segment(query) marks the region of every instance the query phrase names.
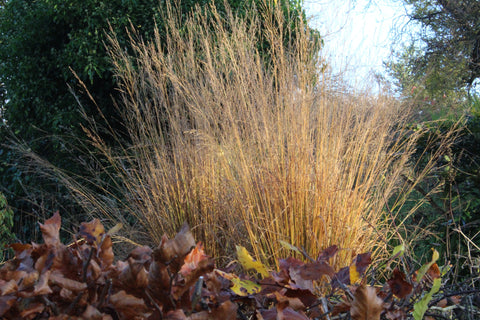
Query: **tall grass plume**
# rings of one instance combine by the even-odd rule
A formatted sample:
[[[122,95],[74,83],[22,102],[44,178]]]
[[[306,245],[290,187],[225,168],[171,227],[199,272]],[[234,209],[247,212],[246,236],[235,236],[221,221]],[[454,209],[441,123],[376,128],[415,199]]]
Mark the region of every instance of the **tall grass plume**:
[[[104,141],[94,126],[87,131],[91,140],[106,160],[98,170],[115,182],[98,188],[96,193],[64,176],[87,212],[115,221],[124,221],[133,215],[137,230],[144,231],[153,243],[158,243],[164,233],[172,236],[185,221],[190,224],[197,238],[204,242],[210,254],[221,259],[232,254],[236,245],[245,245],[260,259],[272,262],[287,253],[280,243],[280,239],[303,249],[313,256],[325,247],[336,244],[342,249],[335,263],[339,267],[350,262],[353,254],[377,249],[382,251],[386,245],[388,222],[385,218],[385,203],[402,182],[402,175],[414,146],[414,139],[402,139],[404,112],[392,98],[379,94],[358,94],[341,92],[325,70],[325,63],[317,54],[316,45],[306,24],[302,23],[285,28],[284,16],[279,9],[266,4],[262,10],[253,10],[246,20],[231,14],[223,18],[214,11],[209,17],[198,8],[182,25],[176,15],[169,11],[166,38],[156,34],[155,41],[146,43],[131,33],[133,52],[126,52],[113,35],[109,48],[123,98],[118,102],[125,125],[124,139],[114,131],[118,144],[115,148]]]

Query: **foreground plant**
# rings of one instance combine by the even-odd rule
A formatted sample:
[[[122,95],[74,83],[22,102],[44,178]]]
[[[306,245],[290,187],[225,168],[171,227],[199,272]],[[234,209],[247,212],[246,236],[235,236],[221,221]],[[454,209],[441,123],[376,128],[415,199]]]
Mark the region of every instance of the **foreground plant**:
[[[172,240],[163,235],[159,245],[153,250],[146,246],[134,248],[126,260],[114,262],[111,237],[98,220],[82,224],[73,242],[67,246],[60,242],[60,217],[57,213],[40,226],[44,240],[44,244],[11,244],[16,256],[0,268],[0,317],[7,319],[208,319],[214,320],[255,318],[268,320],[279,319],[331,319],[338,314],[349,315],[355,320],[406,319],[412,311],[416,320],[421,319],[431,305],[430,302],[441,286],[441,275],[435,262],[439,254],[434,255],[432,261],[419,269],[414,278],[410,278],[396,268],[386,286],[375,286],[365,285],[366,275],[372,259],[370,253],[357,255],[352,264],[336,272],[329,264],[338,252],[336,245],[325,249],[314,259],[308,256],[308,262],[290,258],[280,260],[278,272],[270,271],[262,264],[252,258],[244,248],[237,247],[238,258],[245,271],[250,271],[250,275],[242,274],[237,275],[228,270],[215,269],[213,259],[205,255],[201,243],[196,244],[186,224]],[[447,305],[438,299],[439,310]],[[391,260],[396,259],[402,252],[398,251]],[[325,288],[328,294],[320,294]]]

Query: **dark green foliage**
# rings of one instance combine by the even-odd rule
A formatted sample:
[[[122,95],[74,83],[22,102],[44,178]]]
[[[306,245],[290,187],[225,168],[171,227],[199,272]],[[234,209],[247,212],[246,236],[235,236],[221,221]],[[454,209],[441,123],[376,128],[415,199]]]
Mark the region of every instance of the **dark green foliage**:
[[[10,242],[14,240],[14,236],[12,232],[13,224],[13,211],[8,206],[5,196],[0,192],[0,263],[5,259],[6,245],[12,243]]]
[[[469,276],[471,270],[460,267],[473,263],[470,259],[475,246],[480,246],[480,239],[478,232],[480,225],[480,119],[479,115],[468,116],[465,126],[461,128],[455,141],[448,149],[443,151],[443,157],[437,161],[437,165],[427,177],[418,185],[410,196],[412,206],[425,199],[424,204],[411,216],[407,218],[406,225],[415,226],[418,232],[424,228],[430,230],[430,234],[425,233],[425,237],[419,242],[414,250],[418,259],[428,254],[429,250],[433,246],[453,264],[458,275]],[[451,121],[441,123],[421,125],[429,131],[417,142],[417,151],[412,160],[418,164],[417,171],[421,171],[430,156],[434,154],[439,144],[432,141],[439,141],[438,138],[445,135],[453,125]],[[407,212],[409,208],[405,207],[402,212]],[[404,219],[405,214],[401,214],[399,218]],[[408,231],[404,236],[409,237]]]

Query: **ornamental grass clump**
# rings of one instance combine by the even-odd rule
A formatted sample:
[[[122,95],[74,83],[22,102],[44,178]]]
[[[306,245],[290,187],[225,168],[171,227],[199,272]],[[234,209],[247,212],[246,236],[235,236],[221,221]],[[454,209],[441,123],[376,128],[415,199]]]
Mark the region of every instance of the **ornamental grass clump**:
[[[137,230],[128,235],[133,241],[143,233],[156,245],[164,233],[172,236],[184,222],[189,222],[196,239],[202,240],[209,254],[221,259],[234,253],[236,245],[244,245],[258,258],[271,263],[286,254],[281,240],[302,249],[313,257],[324,248],[335,244],[341,248],[333,265],[344,266],[355,254],[386,247],[388,225],[384,213],[385,204],[391,193],[400,186],[400,174],[406,165],[413,147],[414,132],[409,139],[401,139],[403,114],[395,100],[383,95],[359,94],[339,90],[342,86],[330,79],[325,62],[318,54],[318,45],[312,38],[308,26],[301,21],[295,26],[285,23],[281,9],[266,6],[263,10],[252,10],[247,19],[240,19],[231,14],[224,19],[213,10],[209,17],[199,9],[192,13],[186,23],[180,24],[176,14],[169,12],[165,39],[156,34],[154,42],[144,42],[132,33],[131,39],[134,52],[126,52],[115,37],[111,37],[110,50],[122,96],[118,103],[125,126],[125,133],[111,132],[117,145],[105,142],[94,126],[87,131],[92,142],[104,159],[97,174],[112,178],[97,181],[95,192],[67,177],[63,177],[87,212],[111,221],[121,221]]]

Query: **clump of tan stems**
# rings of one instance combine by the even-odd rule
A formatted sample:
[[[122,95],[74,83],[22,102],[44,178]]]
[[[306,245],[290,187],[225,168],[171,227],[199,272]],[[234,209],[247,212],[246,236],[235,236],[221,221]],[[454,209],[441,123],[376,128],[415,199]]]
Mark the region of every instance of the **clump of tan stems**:
[[[101,169],[113,176],[117,185],[103,186],[104,196],[94,193],[64,177],[89,212],[114,221],[124,221],[127,212],[138,220],[137,229],[146,233],[157,244],[164,233],[172,236],[184,222],[189,222],[197,239],[203,241],[209,254],[218,258],[231,257],[236,245],[246,245],[258,259],[271,262],[291,253],[282,247],[280,240],[302,248],[314,258],[321,249],[336,244],[342,249],[334,265],[343,266],[351,262],[352,254],[386,247],[388,222],[385,218],[385,202],[401,183],[401,176],[413,149],[415,134],[409,139],[402,139],[403,112],[394,100],[382,95],[341,93],[326,72],[321,72],[324,62],[315,53],[308,26],[301,22],[293,29],[287,29],[282,11],[267,3],[262,10],[252,10],[248,19],[240,19],[231,14],[224,18],[213,12],[209,18],[197,9],[183,25],[171,11],[167,14],[167,35],[163,41],[157,33],[154,42],[146,43],[132,35],[133,55],[126,52],[113,36],[110,49],[123,99],[119,102],[130,142],[115,148],[108,147],[95,130],[89,130],[90,139],[108,161]],[[263,36],[264,48],[268,48],[268,54],[258,52],[258,34]]]

